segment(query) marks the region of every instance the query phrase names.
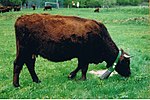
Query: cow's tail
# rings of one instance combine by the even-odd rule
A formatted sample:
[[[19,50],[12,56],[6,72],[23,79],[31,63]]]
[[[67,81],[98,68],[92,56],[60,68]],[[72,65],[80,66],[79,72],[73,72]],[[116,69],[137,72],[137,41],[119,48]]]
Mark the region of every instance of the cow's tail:
[[[16,58],[18,56],[19,52],[19,31],[17,25],[15,23],[15,32],[16,44]]]
[[[16,44],[16,57],[20,51],[20,49],[25,47],[26,45],[27,40],[28,42],[27,38],[29,35],[27,31],[27,28],[26,30],[24,26],[17,23],[17,20],[15,26],[15,30]]]

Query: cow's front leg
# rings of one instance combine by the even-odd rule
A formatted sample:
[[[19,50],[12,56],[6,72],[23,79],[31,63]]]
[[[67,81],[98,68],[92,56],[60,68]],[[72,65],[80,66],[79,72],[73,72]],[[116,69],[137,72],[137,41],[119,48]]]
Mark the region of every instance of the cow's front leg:
[[[73,79],[76,75],[77,72],[81,69],[78,63],[78,67],[68,75],[68,76],[69,79]]]
[[[68,75],[69,80],[70,79],[73,79],[76,75],[76,74],[81,68],[81,61],[82,60],[78,59],[78,67]]]
[[[83,64],[85,65],[82,65],[81,69],[82,73],[82,77],[81,78],[82,80],[86,80],[86,75],[88,68],[88,64]]]
[[[33,82],[40,83],[41,82],[38,77],[35,71],[35,63],[36,59],[35,55],[30,55],[26,61],[25,64],[26,64],[30,74],[32,78]]]

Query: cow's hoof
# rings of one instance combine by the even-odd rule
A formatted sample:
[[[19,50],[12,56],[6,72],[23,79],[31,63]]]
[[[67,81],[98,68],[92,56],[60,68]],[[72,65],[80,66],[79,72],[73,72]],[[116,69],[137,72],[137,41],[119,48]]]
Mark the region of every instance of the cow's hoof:
[[[78,80],[86,81],[87,79],[82,77]]]
[[[71,72],[68,76],[68,79],[72,79],[75,78],[76,74],[72,73]]]
[[[33,82],[37,83],[41,83],[41,81],[39,80],[33,80]]]
[[[16,87],[20,87],[20,85],[15,83],[13,83],[13,86]]]

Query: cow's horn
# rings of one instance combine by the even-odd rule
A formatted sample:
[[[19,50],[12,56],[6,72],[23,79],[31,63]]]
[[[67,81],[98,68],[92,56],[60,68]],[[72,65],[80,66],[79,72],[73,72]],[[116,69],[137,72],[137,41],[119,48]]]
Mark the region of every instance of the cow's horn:
[[[126,54],[122,55],[126,58],[130,58],[132,57]]]

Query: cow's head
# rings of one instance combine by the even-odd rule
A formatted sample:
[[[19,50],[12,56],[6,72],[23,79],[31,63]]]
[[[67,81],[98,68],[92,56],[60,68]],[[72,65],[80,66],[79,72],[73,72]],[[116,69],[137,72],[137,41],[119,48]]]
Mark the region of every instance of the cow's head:
[[[131,73],[130,68],[130,58],[131,58],[129,54],[128,54],[122,50],[121,49],[122,53],[121,56],[115,68],[115,69],[118,73],[119,74],[124,77],[129,77]]]

